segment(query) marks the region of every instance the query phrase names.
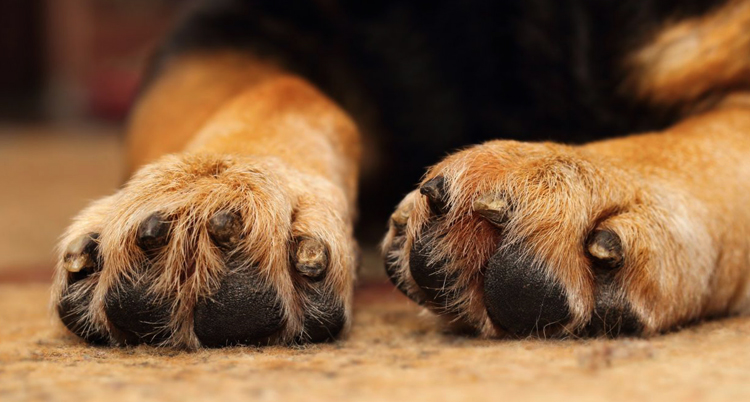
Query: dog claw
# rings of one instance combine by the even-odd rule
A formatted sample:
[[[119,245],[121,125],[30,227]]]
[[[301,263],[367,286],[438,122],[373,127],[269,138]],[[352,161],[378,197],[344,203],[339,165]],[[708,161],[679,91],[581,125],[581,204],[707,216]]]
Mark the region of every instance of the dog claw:
[[[328,263],[328,252],[326,247],[321,241],[310,238],[303,238],[298,242],[296,252],[295,267],[301,275],[313,280],[321,280],[325,274]]]
[[[171,224],[162,213],[158,212],[152,214],[141,223],[138,229],[138,242],[140,247],[146,251],[155,250],[166,245]]]
[[[445,186],[445,180],[443,176],[437,176],[434,178],[429,180],[420,187],[420,193],[428,198],[430,207],[435,214],[443,215],[447,210],[447,198]]]
[[[609,230],[596,230],[590,238],[588,245],[588,251],[590,255],[600,262],[606,267],[611,268],[617,268],[622,264],[624,257],[621,240],[617,234]]]
[[[507,220],[510,207],[506,200],[494,194],[485,194],[474,201],[472,206],[474,211],[486,219],[491,223],[497,226],[502,226]]]
[[[242,232],[242,223],[240,215],[236,212],[222,211],[223,212],[218,212],[211,217],[208,223],[208,233],[216,244],[220,246],[228,246],[237,243],[240,239]]]
[[[97,263],[95,254],[95,250],[97,246],[97,242],[98,234],[90,233],[79,237],[69,244],[64,257],[64,267],[68,272],[77,273],[83,270],[88,269],[95,268]]]
[[[396,229],[402,230],[406,225],[412,208],[402,208],[396,210],[391,216],[391,221]]]
[[[93,266],[92,262],[87,255],[80,255],[67,262],[65,267],[68,272],[75,273],[79,272],[84,269]]]

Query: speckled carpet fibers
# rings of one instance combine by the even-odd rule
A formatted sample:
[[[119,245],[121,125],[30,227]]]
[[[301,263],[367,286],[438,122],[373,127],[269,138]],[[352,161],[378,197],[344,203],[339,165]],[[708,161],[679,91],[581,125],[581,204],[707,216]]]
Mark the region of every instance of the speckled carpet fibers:
[[[47,303],[53,244],[74,213],[94,198],[109,193],[117,186],[119,176],[118,137],[107,128],[0,127],[0,380],[0,401],[187,401],[191,400],[350,401],[527,401],[750,401],[750,318],[735,318],[710,322],[651,339],[541,341],[537,340],[508,340],[480,341],[441,333],[431,318],[384,283],[382,264],[371,249],[365,256],[361,287],[357,291],[354,324],[348,337],[336,343],[295,348],[234,348],[189,352],[141,347],[122,349],[91,347],[81,343],[50,319]]]
[[[750,319],[738,318],[710,322],[651,339],[542,341],[538,340],[507,340],[481,341],[440,333],[429,317],[420,315],[418,308],[383,284],[363,286],[358,292],[354,325],[348,337],[335,343],[294,348],[274,347],[257,348],[243,347],[188,352],[147,347],[113,348],[87,346],[51,323],[47,312],[48,284],[15,282],[0,284],[0,401],[32,400],[67,401],[165,401],[206,400],[336,401],[405,400],[411,401],[480,400],[673,401],[750,401]]]

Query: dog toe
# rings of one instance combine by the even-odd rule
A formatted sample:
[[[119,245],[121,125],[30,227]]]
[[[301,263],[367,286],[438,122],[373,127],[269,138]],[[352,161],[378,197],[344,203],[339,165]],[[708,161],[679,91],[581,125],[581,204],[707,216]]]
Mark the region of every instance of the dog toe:
[[[99,233],[88,233],[77,237],[69,243],[64,252],[62,263],[64,271],[64,289],[57,304],[57,312],[63,324],[73,333],[91,343],[101,344],[106,342],[107,338],[105,334],[93,326],[89,316],[87,308],[92,301],[95,280],[87,279],[101,271],[101,263],[98,246]]]

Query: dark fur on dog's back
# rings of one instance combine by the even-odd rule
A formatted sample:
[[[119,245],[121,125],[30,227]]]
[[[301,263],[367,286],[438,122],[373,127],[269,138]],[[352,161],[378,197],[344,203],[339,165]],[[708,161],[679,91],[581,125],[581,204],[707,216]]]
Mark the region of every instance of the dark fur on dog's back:
[[[597,1],[574,0],[452,1],[260,1],[222,0],[201,4],[185,18],[161,53],[160,58],[197,50],[228,48],[246,50],[278,61],[291,71],[306,77],[349,111],[368,133],[372,131],[382,159],[374,176],[365,175],[360,205],[379,230],[392,207],[429,165],[455,148],[490,139],[547,140],[573,143],[666,127],[678,117],[675,111],[654,108],[637,102],[624,88],[624,57],[667,21],[705,12],[722,1],[691,0]]]

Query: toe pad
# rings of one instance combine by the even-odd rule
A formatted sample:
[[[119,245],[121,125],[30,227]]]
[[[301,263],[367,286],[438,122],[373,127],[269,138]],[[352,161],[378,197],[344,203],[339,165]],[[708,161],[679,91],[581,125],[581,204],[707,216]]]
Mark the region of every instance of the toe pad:
[[[282,310],[275,291],[269,288],[263,287],[256,274],[249,272],[235,272],[225,276],[219,288],[210,298],[199,302],[196,306],[194,312],[194,332],[204,346],[213,347],[218,347],[236,344],[262,344],[270,337],[278,332],[284,325]]]

